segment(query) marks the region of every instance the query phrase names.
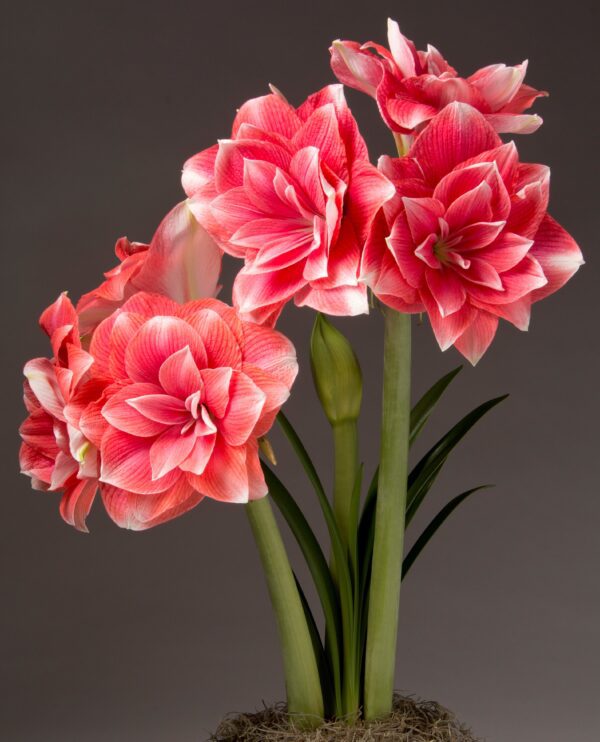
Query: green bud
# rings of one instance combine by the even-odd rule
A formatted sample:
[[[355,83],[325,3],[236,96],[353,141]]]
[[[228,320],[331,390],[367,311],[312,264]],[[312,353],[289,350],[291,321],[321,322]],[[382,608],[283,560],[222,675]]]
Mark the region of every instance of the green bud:
[[[359,416],[362,397],[362,376],[358,360],[348,340],[322,314],[318,313],[314,325],[311,338],[311,364],[314,383],[320,402],[331,425],[356,420]]]

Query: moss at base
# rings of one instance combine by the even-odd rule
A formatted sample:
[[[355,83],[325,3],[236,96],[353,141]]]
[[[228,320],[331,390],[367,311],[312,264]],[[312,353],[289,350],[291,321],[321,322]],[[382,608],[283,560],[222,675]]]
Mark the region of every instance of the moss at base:
[[[283,742],[373,742],[381,740],[396,740],[400,742],[480,742],[451,712],[434,702],[417,701],[408,697],[396,695],[394,701],[394,711],[390,717],[370,723],[361,722],[351,727],[342,722],[329,722],[310,732],[303,731],[294,726],[293,719],[288,716],[284,705],[268,707],[254,714],[235,714],[225,719],[211,738],[211,742],[273,742],[279,740]]]

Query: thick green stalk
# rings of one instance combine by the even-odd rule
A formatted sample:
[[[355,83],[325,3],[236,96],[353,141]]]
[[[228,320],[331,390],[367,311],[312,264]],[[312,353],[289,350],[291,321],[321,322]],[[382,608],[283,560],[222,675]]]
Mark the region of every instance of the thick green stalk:
[[[352,497],[358,470],[358,428],[356,418],[337,423],[332,426],[334,445],[334,477],[333,506],[338,526],[344,547],[348,549],[351,539],[350,529]]]
[[[368,720],[385,716],[391,712],[393,697],[399,605],[407,487],[410,408],[410,343],[411,317],[386,307],[384,311],[385,321],[383,397],[379,480],[375,520],[375,529],[368,617],[365,675],[365,716]]]
[[[282,651],[289,713],[297,715],[300,722],[307,727],[315,727],[322,723],[324,710],[322,692],[318,668],[311,637],[298,589],[273,512],[269,497],[247,503],[246,509],[262,563],[278,627]]]

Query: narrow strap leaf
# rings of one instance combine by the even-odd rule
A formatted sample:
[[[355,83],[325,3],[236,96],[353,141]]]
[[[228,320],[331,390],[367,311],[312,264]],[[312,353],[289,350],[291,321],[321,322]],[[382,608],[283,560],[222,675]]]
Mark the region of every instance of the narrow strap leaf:
[[[457,507],[472,494],[476,492],[494,486],[492,485],[483,485],[468,490],[457,496],[450,501],[442,508],[425,529],[419,537],[403,561],[402,570],[403,579],[417,558],[433,536]]]
[[[463,368],[461,364],[436,382],[419,400],[411,410],[409,444],[412,445],[426,423],[433,409],[446,389],[452,381]]]
[[[340,651],[342,634],[336,590],[323,552],[308,522],[292,496],[284,485],[266,463],[261,462],[270,495],[288,524],[302,552],[314,582],[322,607],[328,639],[327,643],[336,695],[336,703],[341,704],[341,674]]]
[[[506,398],[509,395],[504,395],[485,402],[466,415],[427,452],[409,474],[408,483],[408,491],[406,517],[406,526],[411,521],[450,453],[458,443],[483,415]]]
[[[324,488],[313,463],[304,445],[293,427],[284,413],[280,411],[277,416],[277,420],[297,456],[317,494],[321,491],[324,495]]]

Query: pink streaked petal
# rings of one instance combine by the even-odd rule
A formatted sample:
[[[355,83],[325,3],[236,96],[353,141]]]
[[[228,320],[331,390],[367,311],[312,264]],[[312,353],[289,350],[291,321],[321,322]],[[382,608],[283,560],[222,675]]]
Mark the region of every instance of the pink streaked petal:
[[[462,283],[452,270],[447,268],[442,268],[438,270],[427,270],[425,274],[428,287],[433,297],[437,304],[439,312],[442,317],[446,317],[458,311],[464,304],[466,297],[465,289]]]
[[[527,70],[527,61],[519,65],[512,67],[501,64],[490,65],[478,70],[467,79],[469,83],[478,89],[488,104],[491,111],[497,111],[502,108],[514,97],[521,86]]]
[[[202,389],[202,381],[199,370],[188,346],[186,346],[172,355],[164,361],[159,370],[159,381],[162,388],[167,394],[182,400],[186,399],[190,395]]]
[[[407,221],[412,239],[414,245],[420,245],[431,233],[436,234],[439,230],[439,220],[444,214],[444,207],[441,202],[433,198],[410,198],[404,197],[402,200],[406,214]]]
[[[267,162],[286,171],[289,167],[291,158],[289,151],[278,145],[270,142],[253,139],[246,140],[220,140],[219,149],[215,163],[215,186],[218,192],[223,192],[231,188],[242,186],[244,182],[244,176],[245,164],[247,160],[259,160]]]
[[[195,491],[184,476],[180,476],[177,482],[167,490],[153,495],[143,495],[130,492],[107,485],[101,486],[101,493],[104,505],[110,517],[118,526],[136,531],[144,530],[166,522],[181,515],[197,505],[203,498],[201,494]]]
[[[224,416],[229,402],[231,377],[233,373],[233,368],[208,368],[201,371],[204,387],[203,402],[213,417],[220,419]]]
[[[435,184],[458,164],[485,151],[500,146],[501,140],[479,111],[464,103],[451,103],[432,119],[429,125],[415,141],[408,154],[418,161],[428,182]]]
[[[68,326],[71,328],[77,326],[77,315],[74,307],[66,292],[63,292],[56,301],[44,310],[41,315],[39,321],[40,326],[50,339],[54,333],[61,328]]]
[[[131,400],[147,397],[154,397],[161,394],[161,388],[155,384],[143,383],[133,383],[120,388],[116,387],[107,393],[107,399],[101,408],[101,415],[103,419],[116,429],[140,437],[151,437],[159,434],[165,430],[165,424],[144,414],[138,410],[136,405],[131,404]],[[95,408],[87,408],[82,417],[82,428],[87,438],[91,432],[91,440],[98,444],[106,426],[102,426],[96,416],[97,412]]]
[[[504,229],[506,224],[503,220],[493,222],[476,222],[463,227],[452,234],[451,241],[452,248],[463,254],[463,257],[469,259],[473,257],[470,253],[470,251],[478,251],[494,242]],[[469,251],[468,254],[464,251]]]
[[[185,405],[184,401],[178,398],[164,394],[150,394],[127,399],[126,403],[148,420],[161,424],[161,434],[166,426],[181,426],[190,420],[190,414]]]
[[[56,376],[55,367],[49,359],[42,358],[38,358],[28,361],[25,365],[24,370],[24,374],[29,384],[31,390],[43,408],[51,415],[60,420],[64,419],[63,410],[65,405],[65,401]]]
[[[461,309],[445,317],[440,314],[437,304],[427,290],[420,293],[422,299],[429,317],[433,332],[442,351],[446,350],[453,345],[456,340],[464,331],[473,319],[476,311],[467,303],[463,304]]]
[[[547,281],[545,286],[534,291],[532,300],[537,301],[561,288],[577,271],[584,262],[582,252],[572,236],[548,214],[542,221],[534,239],[534,243],[531,252],[541,266]]]
[[[316,214],[324,214],[326,205],[321,167],[321,159],[323,155],[318,149],[316,144],[312,142],[295,153],[290,164],[290,173],[297,183],[301,185],[306,197],[306,207],[310,206],[313,214],[302,214],[306,217]],[[345,156],[345,148],[340,156]]]
[[[549,189],[548,185],[549,175],[549,169],[546,169],[545,178],[539,181],[527,184],[519,190],[512,200],[511,210],[507,225],[509,230],[530,238],[534,237],[542,220],[545,216],[549,198]]]
[[[59,451],[56,457],[49,487],[52,490],[58,490],[62,488],[68,480],[76,474],[78,470],[78,464],[69,453]]]
[[[218,143],[209,148],[193,156],[186,161],[183,168],[182,179],[182,185],[185,192],[188,197],[193,196],[199,188],[205,185],[212,180],[214,173],[214,166],[218,150]]]
[[[44,491],[48,490],[52,475],[55,459],[57,452],[45,451],[39,449],[23,441],[20,447],[19,454],[20,472],[23,474],[32,478],[32,488]]]
[[[110,378],[114,380],[121,379],[126,379],[128,375],[125,365],[125,356],[128,346],[135,335],[142,326],[145,320],[141,315],[128,312],[119,312],[115,318],[111,330],[109,340],[109,353],[108,368]]]
[[[388,98],[386,102],[386,108],[390,117],[399,128],[404,131],[410,132],[420,125],[432,119],[438,111],[437,108],[427,104],[419,102],[412,97],[396,95],[396,97]]]
[[[495,113],[486,115],[487,120],[497,133],[528,134],[533,133],[539,129],[544,120],[537,114],[521,114],[517,115],[510,113]]]
[[[87,533],[86,519],[92,507],[98,487],[98,483],[96,479],[86,479],[82,480],[76,480],[74,485],[66,489],[61,500],[59,508],[62,518],[70,525],[74,526],[77,530]]]
[[[236,276],[233,289],[233,298],[234,304],[242,314],[250,313],[258,309],[287,301],[306,283],[302,275],[303,265],[293,265],[288,268],[269,273],[253,274],[245,267]]]
[[[239,341],[236,337],[229,323],[211,306],[188,314],[187,320],[197,333],[205,348],[206,360],[203,367],[230,367],[237,368],[241,365],[242,355]]]
[[[483,152],[475,156],[468,159],[452,172],[461,173],[477,166],[488,163],[494,163],[507,190],[512,190],[512,187],[519,163],[518,152],[515,143],[511,141]],[[490,182],[490,173],[488,172],[486,179]],[[445,177],[451,178],[452,173]]]
[[[150,319],[158,315],[167,316],[172,316],[176,315],[180,305],[175,301],[165,296],[148,293],[144,291],[138,291],[130,298],[125,303],[121,309],[122,312],[128,312],[139,315],[145,319]]]
[[[147,321],[135,335],[128,345],[125,356],[125,366],[129,377],[134,381],[157,383],[159,379],[159,371],[166,358],[188,346],[197,365],[201,367],[206,366],[207,358],[205,348],[198,334],[187,322],[175,317],[158,316]]]
[[[278,379],[290,389],[298,372],[298,365],[295,347],[289,339],[277,331],[251,323],[245,323],[244,328],[243,363],[259,368]]]
[[[402,213],[394,222],[390,235],[386,238],[386,243],[392,256],[396,262],[401,274],[410,286],[414,288],[418,288],[422,285],[425,267],[423,261],[415,255],[417,245],[414,240],[409,227],[406,214]]]
[[[359,241],[364,242],[372,222],[376,214],[383,205],[394,197],[395,189],[392,183],[370,163],[365,161],[359,161],[352,167],[351,178],[346,200],[348,213],[354,224]]]
[[[407,40],[400,31],[398,23],[388,18],[387,32],[388,30],[388,41],[390,50],[395,63],[402,76],[409,77],[416,75],[415,60],[415,56],[411,47]]]
[[[191,454],[197,439],[193,430],[182,435],[181,426],[177,425],[166,430],[153,441],[149,454],[153,480],[157,480],[176,469]]]
[[[256,441],[252,440],[247,443],[246,450],[246,463],[248,479],[249,493],[249,499],[250,501],[262,498],[267,495],[268,491],[259,457],[258,446]]]
[[[350,87],[361,91],[374,98],[376,89],[381,79],[383,73],[380,61],[371,53],[361,50],[360,44],[350,41],[342,41],[338,40],[333,42],[331,49],[331,66],[335,75],[340,82]]]
[[[191,452],[180,464],[179,467],[182,471],[189,472],[196,475],[201,475],[204,471],[213,452],[216,440],[217,434],[211,434],[197,437]]]
[[[527,331],[529,327],[532,301],[531,295],[527,295],[511,303],[503,304],[487,304],[483,302],[474,302],[474,305],[498,317],[506,320],[522,331]]]
[[[335,316],[356,316],[362,314],[368,314],[369,310],[367,290],[365,285],[360,284],[355,286],[342,286],[335,288],[319,289],[309,285],[297,293],[294,301],[297,307],[308,306],[318,311]]]
[[[228,445],[237,446],[244,444],[251,435],[264,407],[266,395],[246,374],[239,372],[234,372],[231,378],[229,390],[229,403],[224,416],[219,424],[219,429]]]
[[[142,268],[132,281],[136,289],[164,295],[178,302],[185,302],[197,298],[214,296],[218,293],[222,253],[211,236],[198,223],[189,209],[188,202],[184,201],[174,207],[163,220],[153,238]]]
[[[301,123],[294,109],[281,95],[271,94],[247,101],[238,111],[233,125],[232,136],[237,137],[239,128],[243,124],[250,124],[265,131],[279,134],[287,139],[291,139],[300,127]]]
[[[293,144],[300,150],[307,147],[313,147],[318,150],[320,159],[324,161],[333,172],[345,179],[348,169],[345,145],[340,134],[339,124],[336,111],[333,104],[326,104],[316,109],[303,124],[294,137]]]
[[[249,502],[249,490],[248,473],[246,463],[247,449],[245,445],[234,447],[227,445],[221,436],[218,436],[213,453],[202,475],[187,474],[188,480],[192,486],[204,495],[213,499],[226,502],[239,503]]]
[[[464,193],[451,203],[446,212],[445,218],[452,232],[475,222],[490,222],[494,221],[494,215],[492,207],[492,189],[486,182],[482,182],[473,189]]]
[[[548,280],[542,267],[534,255],[533,247],[518,265],[513,268],[501,274],[501,278],[504,288],[504,292],[498,299],[498,303],[511,303],[536,290],[541,289],[547,286]]]
[[[465,330],[455,342],[454,344],[458,351],[469,360],[472,365],[476,365],[490,345],[495,335],[498,324],[498,318],[484,311],[478,311],[473,320]]]
[[[498,273],[502,273],[512,268],[520,262],[530,250],[533,244],[533,240],[528,239],[520,235],[505,231],[493,242],[483,249],[477,256],[486,262],[492,265]]]
[[[269,215],[294,218],[298,216],[296,210],[290,207],[289,202],[281,199],[276,190],[274,181],[278,173],[283,173],[274,163],[257,160],[245,160],[243,164],[243,186],[250,202],[263,215]],[[243,224],[238,229],[244,226]]]
[[[150,449],[154,439],[137,437],[118,430],[109,428],[103,437],[101,448],[101,471],[100,482],[143,495],[152,494],[163,492],[173,486],[178,480],[181,475],[179,471],[173,470],[165,476],[158,479],[153,478],[152,470],[150,462]]]
[[[241,247],[259,251],[253,258],[247,258],[247,268],[254,273],[261,273],[284,268],[297,263],[308,255],[312,249],[313,239],[313,232],[312,223],[301,218],[287,219],[261,218],[248,223],[240,228],[231,238],[232,243]]]

